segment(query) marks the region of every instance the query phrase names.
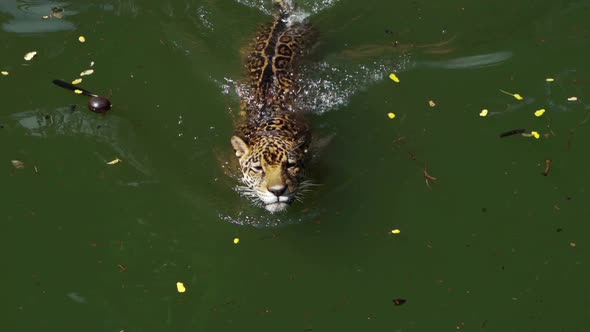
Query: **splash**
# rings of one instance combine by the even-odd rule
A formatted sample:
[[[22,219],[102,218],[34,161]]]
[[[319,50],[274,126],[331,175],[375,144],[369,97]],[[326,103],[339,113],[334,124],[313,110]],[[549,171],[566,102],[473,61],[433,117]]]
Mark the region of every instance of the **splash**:
[[[328,9],[332,7],[337,4],[340,0],[323,0],[315,1],[312,0],[308,1],[298,1],[301,3],[300,6],[306,8],[315,14]]]
[[[318,218],[320,214],[317,209],[306,209],[305,213],[297,212],[295,207],[290,207],[288,212],[283,215],[263,215],[262,209],[256,208],[251,208],[251,212],[247,207],[239,207],[241,208],[231,212],[218,213],[218,217],[221,221],[242,226],[251,226],[257,228],[278,228],[296,224],[310,222]]]
[[[384,80],[390,72],[403,72],[412,67],[412,63],[409,55],[401,55],[392,59],[376,61],[367,65],[362,64],[354,66],[337,65],[333,65],[327,62],[321,62],[303,69],[301,73],[301,77],[298,81],[298,85],[305,88],[300,89],[300,93],[295,103],[303,110],[315,114],[320,115],[330,111],[335,110],[347,105],[351,97],[372,85]]]
[[[254,8],[265,14],[270,15],[272,14],[272,9],[270,5],[270,1],[266,0],[235,0],[238,4],[244,5],[251,8]]]
[[[210,31],[214,31],[214,26],[210,19],[211,14],[209,10],[203,6],[199,6],[196,11],[197,16],[200,23],[204,28]]]
[[[332,7],[340,1],[338,0],[317,0],[319,1],[309,0],[305,1],[301,0],[284,0],[290,8],[296,8],[292,16],[297,16],[301,14],[308,16],[311,14],[316,14]],[[234,0],[239,4],[254,8],[267,15],[271,15],[273,12],[272,1],[268,0]]]

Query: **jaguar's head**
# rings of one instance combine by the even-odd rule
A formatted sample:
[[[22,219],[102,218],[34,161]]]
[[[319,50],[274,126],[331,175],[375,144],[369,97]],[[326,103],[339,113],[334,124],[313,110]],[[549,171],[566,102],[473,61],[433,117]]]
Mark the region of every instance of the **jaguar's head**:
[[[272,213],[284,211],[294,200],[299,199],[308,182],[304,182],[304,169],[306,161],[307,149],[306,141],[302,139],[290,139],[283,136],[267,135],[248,143],[240,137],[232,136],[231,142],[239,161],[242,174],[242,181],[245,186],[240,187],[240,192],[251,199],[255,204],[263,207],[268,211]]]

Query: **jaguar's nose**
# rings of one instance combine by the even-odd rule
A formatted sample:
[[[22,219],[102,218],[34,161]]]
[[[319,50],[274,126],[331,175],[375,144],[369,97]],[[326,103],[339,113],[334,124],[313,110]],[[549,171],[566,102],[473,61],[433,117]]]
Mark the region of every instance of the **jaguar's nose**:
[[[278,197],[282,196],[285,192],[287,188],[286,186],[282,185],[277,185],[267,188],[269,192],[273,193],[274,195]]]

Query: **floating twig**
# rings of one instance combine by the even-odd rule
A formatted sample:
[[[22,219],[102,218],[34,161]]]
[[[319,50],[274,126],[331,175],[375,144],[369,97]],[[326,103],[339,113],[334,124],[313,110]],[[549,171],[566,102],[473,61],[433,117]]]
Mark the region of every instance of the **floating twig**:
[[[548,176],[551,170],[551,166],[552,160],[550,159],[546,159],[545,162],[546,164],[544,172],[541,174],[544,176]]]
[[[428,189],[432,190],[431,186],[429,181],[432,181],[436,183],[437,179],[437,178],[430,175],[427,170],[427,165],[426,162],[423,171],[423,177],[424,175],[426,185]]]
[[[505,132],[500,134],[499,137],[502,138],[519,134],[525,133],[526,131],[526,129],[520,128],[521,129],[516,129]]]
[[[405,304],[408,301],[405,299],[401,298],[397,298],[392,301],[394,304],[395,305],[397,306]]]
[[[99,96],[87,90],[80,87],[64,81],[62,80],[57,80],[57,79],[52,81],[54,84],[65,89],[73,91],[77,91],[75,90],[82,91],[79,93],[88,96],[95,97]]]

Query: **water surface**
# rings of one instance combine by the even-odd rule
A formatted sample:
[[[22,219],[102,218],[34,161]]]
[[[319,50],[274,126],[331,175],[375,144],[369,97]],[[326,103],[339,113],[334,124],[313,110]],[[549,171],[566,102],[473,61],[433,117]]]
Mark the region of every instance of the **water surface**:
[[[590,50],[590,4],[586,1],[500,1],[490,2],[438,1],[299,1],[299,15],[307,16],[320,32],[319,44],[302,68],[302,82],[309,88],[300,105],[311,111],[316,136],[331,139],[313,164],[311,177],[319,186],[285,214],[271,216],[235,193],[236,180],[226,175],[233,154],[229,142],[239,101],[235,86],[243,78],[242,53],[259,25],[269,20],[270,2],[250,0],[98,1],[88,2],[21,1],[0,3],[0,70],[10,73],[1,77],[0,146],[2,187],[3,329],[13,331],[401,331],[585,331],[588,325],[589,295],[588,239],[590,82],[587,55]],[[72,80],[89,67],[96,71],[80,85],[110,98],[115,108],[105,116],[86,111],[86,99],[50,84],[52,79]],[[499,133],[518,128],[539,132],[540,138],[517,136],[499,139]],[[41,19],[57,6],[64,8],[62,18]],[[186,284],[187,293],[176,292],[176,281]],[[31,62],[22,59],[29,51],[39,52]],[[15,169],[10,160],[24,161],[24,169]],[[543,177],[547,159],[552,160],[550,174]],[[394,71],[401,80],[396,84],[387,77]],[[545,115],[535,118],[534,111],[545,108]],[[124,161],[115,165],[105,164],[117,157]],[[499,90],[522,95],[521,101]],[[426,181],[424,171],[438,180]],[[408,300],[397,306],[394,299]],[[488,117],[478,116],[486,108]]]

